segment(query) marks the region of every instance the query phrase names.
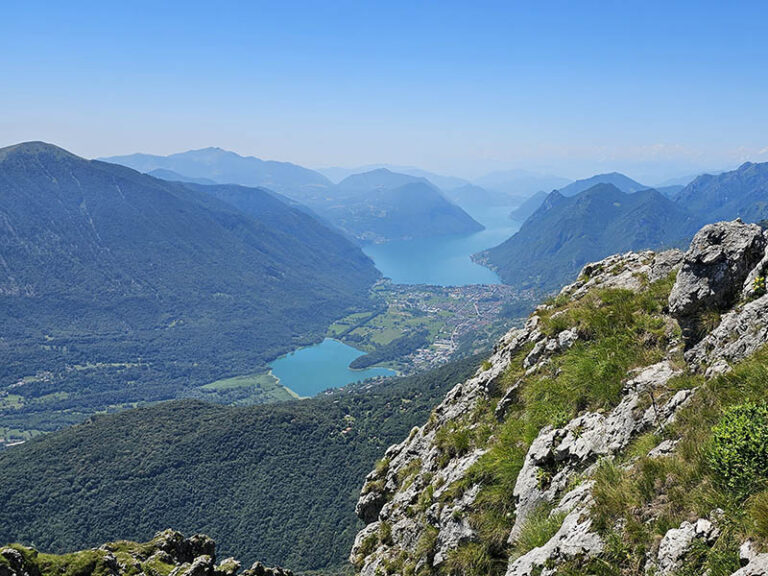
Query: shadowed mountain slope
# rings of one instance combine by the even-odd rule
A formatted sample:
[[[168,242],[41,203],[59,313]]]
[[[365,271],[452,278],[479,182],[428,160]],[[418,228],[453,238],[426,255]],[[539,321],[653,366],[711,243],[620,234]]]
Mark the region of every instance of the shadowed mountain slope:
[[[18,385],[13,394],[23,396],[22,405],[0,405],[7,427],[35,418],[44,397],[46,412],[60,411],[65,423],[93,411],[137,402],[177,397],[194,387],[228,375],[252,372],[279,354],[322,335],[328,323],[367,302],[367,290],[379,275],[370,260],[353,244],[306,213],[285,204],[268,191],[238,188],[239,200],[233,199],[229,188],[187,185],[159,180],[118,165],[85,160],[48,144],[31,143],[0,149],[0,322],[4,331],[0,355],[0,387]],[[49,421],[35,421],[42,430],[58,425]]]

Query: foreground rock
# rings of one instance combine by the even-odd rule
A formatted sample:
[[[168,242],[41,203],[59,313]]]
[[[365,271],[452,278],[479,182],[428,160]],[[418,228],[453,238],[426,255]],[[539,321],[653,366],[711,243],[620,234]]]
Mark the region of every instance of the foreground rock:
[[[761,228],[754,224],[745,224],[737,220],[732,222],[721,222],[705,226],[696,234],[684,259],[675,285],[669,299],[671,313],[679,322],[687,339],[696,340],[701,332],[702,314],[706,312],[721,312],[731,307],[742,294],[745,280],[765,255],[767,239]]]
[[[148,543],[121,541],[110,543],[97,548],[59,556],[46,554],[42,555],[32,548],[19,545],[11,545],[0,549],[0,576],[44,576],[60,574],[75,574],[79,576],[130,576],[142,574],[149,576],[244,576],[292,576],[292,572],[281,568],[269,568],[257,562],[248,569],[240,572],[241,564],[231,557],[216,564],[215,542],[203,534],[185,538],[181,533],[171,530],[166,530],[159,533]]]
[[[621,534],[623,523],[597,529],[593,522],[593,490],[602,462],[616,462],[618,475],[642,454],[653,462],[674,456],[681,438],[665,434],[674,427],[680,413],[695,400],[698,383],[728,371],[734,364],[749,357],[768,343],[768,299],[762,282],[768,267],[768,236],[759,227],[737,221],[713,224],[699,231],[685,255],[679,251],[626,253],[587,265],[576,282],[564,288],[553,302],[540,306],[521,329],[509,331],[474,378],[457,384],[423,427],[413,429],[409,438],[387,450],[385,458],[367,478],[356,512],[368,525],[359,533],[350,557],[360,575],[393,574],[483,573],[516,576],[595,573],[592,561],[611,563],[606,530]],[[513,509],[504,519],[477,515],[491,493],[483,492],[488,468],[481,466],[510,419],[521,418],[526,405],[521,399],[533,382],[553,386],[563,368],[585,360],[585,349],[594,344],[591,311],[612,298],[620,303],[627,293],[638,295],[653,290],[655,299],[662,288],[663,299],[632,339],[647,340],[647,354],[622,375],[620,394],[614,394],[610,404],[573,410],[565,421],[544,425],[524,443],[525,456],[513,471],[514,486],[501,496]],[[705,550],[713,548],[721,534],[722,510],[700,517],[692,516],[650,544],[633,563],[634,569],[649,574],[676,574],[686,570]],[[768,557],[759,546],[747,543],[742,546],[742,566],[737,575],[768,574]],[[666,499],[663,482],[652,487],[660,492],[646,510],[631,510],[643,522],[649,521]],[[489,544],[488,518],[495,522],[493,537],[506,525],[506,543]],[[638,304],[632,315],[644,314],[647,304]],[[596,351],[595,363],[606,362]],[[623,314],[620,305],[609,314]]]

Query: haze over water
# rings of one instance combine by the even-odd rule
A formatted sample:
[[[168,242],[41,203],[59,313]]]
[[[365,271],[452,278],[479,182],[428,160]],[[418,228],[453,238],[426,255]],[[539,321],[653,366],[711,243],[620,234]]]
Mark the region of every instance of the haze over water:
[[[500,280],[496,273],[485,267],[475,263],[471,259],[472,254],[499,244],[508,238],[519,229],[520,223],[507,217],[515,206],[491,207],[463,207],[476,220],[485,226],[485,230],[470,235],[424,238],[366,245],[363,250],[374,261],[377,268],[395,283],[406,284],[427,284],[449,286],[456,286],[476,284],[501,284]]]

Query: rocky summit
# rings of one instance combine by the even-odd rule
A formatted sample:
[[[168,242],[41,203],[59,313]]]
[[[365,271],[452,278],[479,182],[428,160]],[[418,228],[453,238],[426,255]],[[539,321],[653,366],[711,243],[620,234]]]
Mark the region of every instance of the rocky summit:
[[[350,558],[358,574],[504,574],[508,576],[567,574],[732,574],[740,576],[768,573],[768,555],[762,546],[768,534],[767,452],[759,436],[768,428],[764,399],[768,389],[768,296],[765,289],[768,232],[739,220],[708,225],[696,234],[687,252],[629,252],[585,266],[577,281],[537,308],[522,328],[510,331],[497,344],[491,357],[473,377],[455,386],[422,427],[414,428],[407,439],[391,447],[366,479],[355,511],[366,524],[357,537]]]
[[[215,542],[203,534],[185,538],[181,533],[171,530],[166,530],[157,534],[150,542],[144,543],[121,541],[106,544],[98,548],[61,555],[45,554],[31,548],[19,545],[11,545],[0,549],[0,576],[45,576],[54,574],[68,576],[127,576],[131,575],[166,576],[292,576],[293,572],[279,568],[269,568],[257,561],[248,569],[241,571],[241,564],[233,558],[226,558],[217,563]]]

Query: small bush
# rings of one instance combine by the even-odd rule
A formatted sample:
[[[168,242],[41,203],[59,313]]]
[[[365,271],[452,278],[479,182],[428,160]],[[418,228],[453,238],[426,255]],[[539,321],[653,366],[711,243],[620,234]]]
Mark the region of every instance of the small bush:
[[[418,559],[425,559],[428,561],[428,565],[431,565],[434,557],[439,531],[438,529],[432,526],[426,526],[417,543],[414,556]]]
[[[755,296],[763,296],[766,292],[766,280],[765,276],[757,276],[753,282],[752,291]]]
[[[768,476],[768,406],[764,404],[745,403],[728,408],[720,421],[713,429],[709,458],[710,465],[723,485],[739,494],[747,494],[755,490]]]
[[[375,471],[378,476],[385,476],[389,469],[390,461],[388,458],[383,458],[375,463],[375,468],[374,466]]]
[[[422,462],[420,458],[415,458],[408,463],[404,467],[397,471],[396,477],[398,485],[403,489],[407,488],[413,481],[418,473],[422,468]]]

